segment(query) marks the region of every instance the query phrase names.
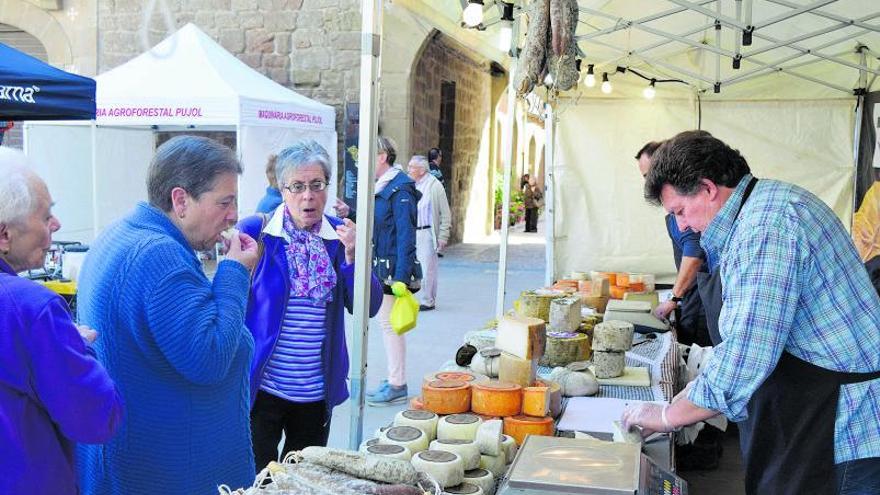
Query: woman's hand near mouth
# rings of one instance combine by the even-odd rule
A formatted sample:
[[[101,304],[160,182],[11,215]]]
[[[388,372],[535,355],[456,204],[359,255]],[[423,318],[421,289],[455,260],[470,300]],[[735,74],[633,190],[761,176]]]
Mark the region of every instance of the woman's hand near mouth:
[[[356,224],[347,218],[342,220],[344,221],[342,225],[337,226],[336,231],[339,238],[345,249],[346,262],[353,265],[355,258],[356,228]]]

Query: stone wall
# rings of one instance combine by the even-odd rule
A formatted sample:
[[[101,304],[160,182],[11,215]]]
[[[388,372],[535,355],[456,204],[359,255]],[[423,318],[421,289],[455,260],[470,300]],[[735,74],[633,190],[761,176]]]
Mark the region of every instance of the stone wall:
[[[275,81],[304,95],[335,107],[337,111],[337,129],[341,129],[344,103],[357,101],[359,97],[360,28],[361,24],[360,2],[356,0],[164,0],[175,25],[171,32],[191,21],[243,62]],[[103,72],[126,62],[146,50],[140,34],[146,1],[141,0],[98,0],[98,46],[99,72]],[[151,14],[147,29],[147,39],[151,47],[170,34],[164,23],[162,12],[158,9]],[[340,164],[342,146],[340,141]]]
[[[448,193],[453,199],[451,206],[453,217],[452,242],[461,241],[464,230],[465,215],[470,201],[480,201],[486,198],[472,198],[472,184],[480,160],[487,161],[488,156],[481,156],[482,138],[491,122],[491,107],[492,79],[487,64],[478,63],[466,50],[438,32],[427,44],[413,72],[412,85],[412,121],[411,148],[414,154],[426,154],[427,150],[438,145],[441,100],[440,89],[443,81],[456,82],[455,109],[455,131],[452,157],[452,177],[447,183],[450,189]]]

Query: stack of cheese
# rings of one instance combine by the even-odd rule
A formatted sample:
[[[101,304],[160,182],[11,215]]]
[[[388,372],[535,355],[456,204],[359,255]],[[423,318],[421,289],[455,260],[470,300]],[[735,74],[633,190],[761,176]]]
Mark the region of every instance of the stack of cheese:
[[[590,338],[584,333],[579,332],[581,324],[581,299],[577,297],[567,297],[551,300],[549,330],[547,334],[544,352],[539,364],[543,366],[564,366],[571,362],[589,359],[590,353]]]
[[[522,292],[519,299],[514,302],[515,311],[518,315],[540,319],[545,322],[549,322],[550,302],[555,299],[567,296],[568,292],[550,289],[537,289]],[[499,327],[501,322],[499,320]]]
[[[595,374],[597,378],[614,378],[622,375],[625,367],[625,352],[632,347],[634,327],[631,323],[612,320],[597,324],[594,328],[594,332],[592,345],[593,351],[593,361],[595,368]]]

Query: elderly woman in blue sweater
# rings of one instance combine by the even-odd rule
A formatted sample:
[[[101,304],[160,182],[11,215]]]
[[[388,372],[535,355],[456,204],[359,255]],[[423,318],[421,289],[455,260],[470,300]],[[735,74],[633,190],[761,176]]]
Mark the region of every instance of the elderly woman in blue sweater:
[[[129,215],[105,230],[94,243],[80,272],[79,295],[79,319],[102,334],[96,345],[97,355],[117,384],[126,404],[126,415],[118,435],[105,446],[80,446],[78,460],[83,494],[215,494],[218,485],[243,486],[253,483],[254,469],[249,422],[249,369],[254,343],[244,323],[250,273],[258,257],[256,241],[245,235],[229,235],[227,258],[219,263],[212,281],[205,274],[195,251],[212,249],[237,218],[237,180],[242,168],[231,150],[211,139],[180,135],[159,146],[148,170],[148,203],[139,203]]]
[[[281,455],[312,445],[327,445],[332,409],[348,398],[347,380],[349,364],[344,325],[344,310],[352,311],[354,286],[355,224],[349,219],[340,220],[324,214],[331,174],[329,154],[321,145],[312,140],[304,140],[279,152],[276,162],[276,175],[284,201],[268,216],[258,215],[246,218],[238,225],[243,233],[258,239],[262,247],[262,254],[254,272],[246,320],[255,342],[255,355],[251,368],[251,422],[256,468],[260,469],[279,457],[278,447],[283,430],[286,439]],[[372,277],[370,316],[377,312],[382,300],[382,290],[377,277]]]
[[[24,270],[42,267],[53,233],[60,228],[60,223],[51,212],[52,200],[45,183],[27,168],[24,155],[17,151],[0,147],[0,357],[0,494],[74,495],[78,493],[73,453],[75,442],[101,443],[110,439],[118,429],[123,417],[122,400],[114,384],[87,344],[96,338],[95,331],[73,325],[67,305],[61,297],[39,284],[16,275]]]

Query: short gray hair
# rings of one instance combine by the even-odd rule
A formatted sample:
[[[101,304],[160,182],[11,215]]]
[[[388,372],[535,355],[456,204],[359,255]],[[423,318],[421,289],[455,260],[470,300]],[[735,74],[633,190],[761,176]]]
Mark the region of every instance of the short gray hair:
[[[197,199],[204,193],[212,190],[218,176],[225,173],[242,174],[242,168],[233,151],[215,140],[198,136],[183,135],[175,137],[158,147],[149,167],[147,183],[149,203],[165,212],[171,211],[172,207],[171,191],[177,187],[184,189],[189,195]]]
[[[396,160],[397,154],[396,150],[397,146],[393,139],[383,136],[377,136],[377,153],[386,153],[386,160],[389,166],[393,166]]]
[[[282,150],[277,156],[275,167],[276,178],[280,187],[283,187],[286,178],[290,175],[297,169],[305,166],[317,164],[321,166],[326,179],[329,183],[331,176],[330,156],[324,147],[316,141],[311,139],[307,139],[298,142]]]
[[[429,168],[429,164],[428,160],[425,156],[421,155],[415,155],[410,159],[409,164],[414,164],[426,170],[430,169]]]
[[[21,151],[6,147],[0,147],[0,223],[8,225],[18,223],[26,219],[33,211],[36,206],[36,202],[34,198],[34,184],[39,179],[34,172],[27,167],[28,161],[26,157]]]

